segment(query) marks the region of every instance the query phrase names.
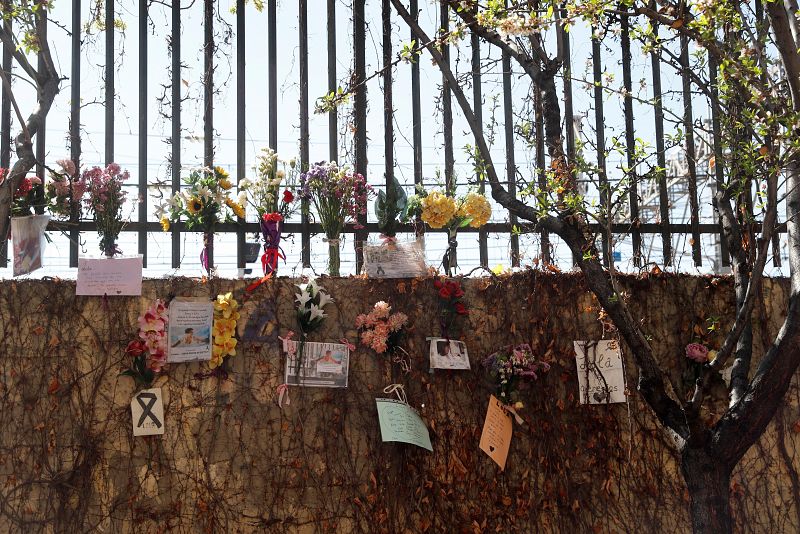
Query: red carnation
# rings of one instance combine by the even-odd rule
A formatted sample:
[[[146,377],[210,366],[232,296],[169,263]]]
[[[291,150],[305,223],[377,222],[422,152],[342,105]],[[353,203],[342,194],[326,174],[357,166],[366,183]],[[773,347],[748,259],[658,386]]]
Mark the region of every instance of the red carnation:
[[[283,196],[283,202],[288,204],[289,203],[293,202],[295,197],[291,190],[286,190],[284,191]]]
[[[444,286],[439,289],[439,294],[440,298],[445,299],[450,299],[452,295],[451,290],[446,286]]]
[[[262,217],[263,221],[268,222],[279,222],[283,221],[283,217],[278,213],[265,213]]]
[[[455,305],[455,310],[457,314],[462,315],[467,315],[468,311],[465,305],[461,302],[457,302]]]
[[[441,281],[437,279],[438,280],[434,280],[434,285],[437,290],[441,289],[443,286],[442,282]]]

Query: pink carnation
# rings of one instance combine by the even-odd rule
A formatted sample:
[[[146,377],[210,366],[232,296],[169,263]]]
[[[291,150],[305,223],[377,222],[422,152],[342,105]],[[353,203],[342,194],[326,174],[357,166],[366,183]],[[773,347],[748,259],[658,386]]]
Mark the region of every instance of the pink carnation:
[[[703,345],[698,343],[691,343],[686,346],[686,357],[698,363],[704,363],[708,361],[708,355],[709,349]]]
[[[383,301],[380,301],[375,304],[373,312],[376,319],[384,319],[388,317],[391,310],[391,306],[387,303]]]

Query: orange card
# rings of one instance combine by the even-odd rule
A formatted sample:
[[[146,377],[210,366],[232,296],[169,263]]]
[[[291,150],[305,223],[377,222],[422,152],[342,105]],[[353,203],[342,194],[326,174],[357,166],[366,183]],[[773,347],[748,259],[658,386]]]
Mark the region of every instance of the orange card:
[[[479,446],[494,461],[504,470],[510,446],[510,442],[512,437],[513,427],[512,417],[507,411],[501,402],[492,394],[488,407]]]

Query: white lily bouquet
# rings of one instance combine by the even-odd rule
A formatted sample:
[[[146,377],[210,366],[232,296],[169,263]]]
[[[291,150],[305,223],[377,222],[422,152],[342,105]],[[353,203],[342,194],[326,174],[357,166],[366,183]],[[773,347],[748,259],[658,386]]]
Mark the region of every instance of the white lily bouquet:
[[[303,363],[303,358],[304,346],[307,336],[312,332],[319,328],[326,316],[324,310],[325,306],[333,302],[333,298],[312,278],[307,282],[296,285],[301,290],[296,295],[297,308],[296,315],[299,328],[301,334],[298,343],[298,349],[295,373],[298,376]]]

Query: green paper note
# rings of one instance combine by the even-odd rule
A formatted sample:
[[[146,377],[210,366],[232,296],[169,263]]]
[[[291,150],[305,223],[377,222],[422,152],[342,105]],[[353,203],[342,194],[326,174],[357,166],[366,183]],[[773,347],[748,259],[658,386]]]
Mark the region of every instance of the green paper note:
[[[418,413],[408,405],[395,399],[378,398],[376,402],[382,439],[383,442],[401,442],[413,444],[426,449],[432,452],[432,448],[428,430]]]

